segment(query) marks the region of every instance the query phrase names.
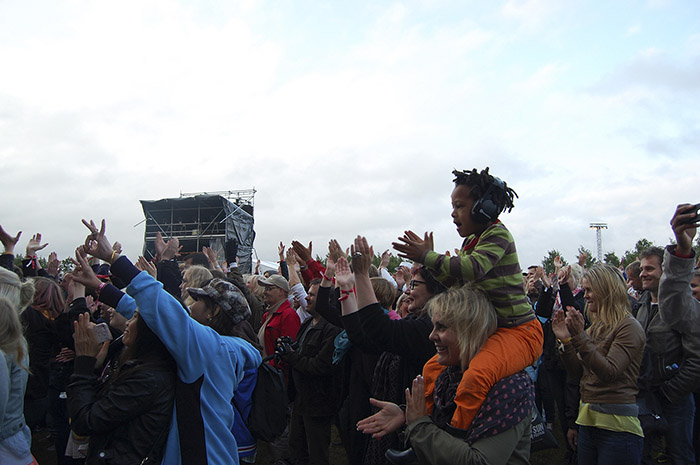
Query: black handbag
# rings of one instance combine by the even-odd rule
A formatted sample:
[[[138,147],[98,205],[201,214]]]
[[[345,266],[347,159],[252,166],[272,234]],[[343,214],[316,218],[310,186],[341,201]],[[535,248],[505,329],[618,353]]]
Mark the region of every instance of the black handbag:
[[[657,436],[666,433],[669,427],[667,420],[663,416],[662,407],[657,397],[654,393],[648,392],[645,395],[638,397],[637,404],[639,408],[638,417],[645,437]]]
[[[413,449],[411,448],[402,451],[394,449],[390,449],[385,452],[385,456],[389,462],[393,465],[421,465]]]
[[[559,448],[558,442],[552,433],[547,427],[538,409],[535,407],[533,410],[531,426],[531,446],[530,450],[535,451]]]

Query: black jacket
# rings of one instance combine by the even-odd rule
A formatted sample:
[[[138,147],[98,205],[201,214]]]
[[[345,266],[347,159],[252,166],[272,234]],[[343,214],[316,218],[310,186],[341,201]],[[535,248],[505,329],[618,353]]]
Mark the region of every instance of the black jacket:
[[[47,396],[49,385],[60,392],[64,390],[69,376],[72,370],[72,362],[59,362],[54,359],[63,348],[74,349],[72,334],[73,334],[73,323],[77,319],[84,306],[84,297],[82,307],[71,305],[68,312],[63,312],[53,320],[46,318],[42,312],[30,306],[20,314],[20,318],[28,345],[30,360],[29,364],[30,372],[25,399],[40,399]]]
[[[351,329],[361,325],[364,341],[372,341],[372,350],[384,351],[401,356],[405,362],[406,373],[405,388],[410,385],[415,376],[422,373],[423,366],[436,352],[434,343],[428,339],[433,327],[430,316],[426,313],[416,317],[411,314],[401,320],[391,320],[384,312],[379,303],[375,303],[367,306],[354,313],[343,317],[343,323],[348,331],[351,340],[355,344],[354,333]]]
[[[290,364],[291,368],[292,380],[296,394],[295,405],[303,415],[318,416],[331,416],[338,412],[340,397],[340,387],[336,385],[336,373],[332,364],[332,357],[334,349],[334,340],[340,330],[322,318],[316,325],[312,325],[313,318],[308,318],[301,326],[297,335],[297,341],[306,332],[300,345],[299,349],[283,357],[284,361]]]
[[[556,294],[551,287],[543,290],[539,296],[536,307],[536,312],[537,316],[548,319],[543,325],[544,342],[543,340],[543,360],[547,369],[564,369],[557,348],[557,342],[551,327],[551,322]],[[575,297],[567,282],[560,285],[559,293],[561,300],[562,307],[565,308],[571,306],[575,308],[583,314],[585,306],[584,292],[579,292]],[[586,327],[589,325],[586,319]]]
[[[671,403],[676,402],[697,389],[700,378],[700,329],[689,322],[681,332],[670,327],[664,320],[658,307],[667,303],[660,300],[659,305],[652,305],[650,292],[645,291],[639,299],[640,306],[636,317],[644,329],[647,337],[644,358],[639,377],[640,396],[645,391],[655,392],[664,397]],[[669,373],[665,368],[676,363],[679,368],[674,372]],[[678,311],[681,309],[669,308],[668,312]]]
[[[95,358],[80,356],[75,359],[75,372],[68,387],[68,405],[71,418],[71,428],[78,435],[90,436],[86,464],[140,464],[147,455],[154,459],[154,463],[159,463],[168,432],[173,410],[175,375],[174,367],[169,367],[162,363],[152,363],[133,360],[126,362],[118,375],[113,375],[113,379],[100,388],[97,378],[93,373]]]

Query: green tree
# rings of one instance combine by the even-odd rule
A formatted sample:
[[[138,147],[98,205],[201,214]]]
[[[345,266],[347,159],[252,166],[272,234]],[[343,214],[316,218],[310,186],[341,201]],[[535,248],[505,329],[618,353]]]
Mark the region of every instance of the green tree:
[[[394,273],[399,266],[402,260],[401,258],[391,253],[389,259],[389,263],[387,269],[390,273]],[[372,260],[372,264],[378,268],[381,263],[381,253],[375,253]]]
[[[584,266],[585,269],[589,269],[591,267],[596,264],[597,260],[594,256],[591,250],[588,249],[582,245],[578,248],[578,252],[577,259],[582,253],[586,254],[586,260]]]
[[[60,269],[61,269],[65,272],[72,272],[75,266],[71,260],[70,256],[69,258],[66,258],[61,261]]]
[[[626,267],[627,266],[638,258],[640,252],[646,249],[656,245],[644,237],[636,242],[634,249],[625,251],[621,261],[622,266]]]
[[[603,259],[604,263],[608,264],[615,267],[619,267],[620,265],[620,260],[615,253],[616,252],[609,252],[605,254]]]
[[[568,264],[559,251],[555,249],[549,251],[542,261],[542,265],[546,273],[553,273],[555,270],[554,259],[558,256],[561,258],[562,266],[566,266]]]
[[[14,264],[21,269],[22,267],[22,262],[25,258],[25,256],[23,255],[15,255],[14,260]],[[47,262],[48,262],[47,258],[40,256],[37,255],[37,261],[40,268],[46,268]]]

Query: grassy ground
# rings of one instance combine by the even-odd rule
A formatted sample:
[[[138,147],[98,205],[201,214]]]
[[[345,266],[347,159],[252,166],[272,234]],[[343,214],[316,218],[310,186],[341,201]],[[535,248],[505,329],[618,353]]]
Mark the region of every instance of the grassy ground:
[[[34,434],[32,440],[32,452],[39,465],[56,465],[56,456],[53,447],[53,443],[47,429]],[[340,438],[335,427],[332,428],[332,444],[329,451],[330,459],[330,463],[334,465],[348,465],[345,450],[340,441]],[[258,444],[258,454],[255,465],[270,465],[272,460],[267,443],[260,441]]]
[[[32,452],[40,465],[56,465],[56,460],[55,451],[49,449],[54,445],[50,438],[47,429],[33,435]],[[558,465],[565,453],[561,450],[549,450],[536,452],[531,455],[531,465]],[[332,437],[332,444],[330,450],[330,463],[334,465],[349,465],[347,459],[345,452],[336,429],[333,426]],[[261,442],[259,444],[256,465],[270,465],[272,461],[267,443]],[[561,433],[556,436],[561,446],[563,439]]]
[[[558,443],[560,447],[559,449],[550,449],[531,453],[530,461],[531,465],[558,465],[563,460],[565,453],[565,439],[557,423],[555,425],[553,431]]]

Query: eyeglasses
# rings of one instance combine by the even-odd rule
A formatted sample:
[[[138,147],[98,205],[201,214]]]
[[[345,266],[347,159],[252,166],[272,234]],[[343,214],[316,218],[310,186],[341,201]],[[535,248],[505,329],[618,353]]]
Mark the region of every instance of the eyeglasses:
[[[427,284],[427,282],[413,279],[409,283],[409,288],[412,290],[414,290],[417,284]]]

